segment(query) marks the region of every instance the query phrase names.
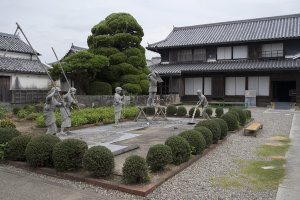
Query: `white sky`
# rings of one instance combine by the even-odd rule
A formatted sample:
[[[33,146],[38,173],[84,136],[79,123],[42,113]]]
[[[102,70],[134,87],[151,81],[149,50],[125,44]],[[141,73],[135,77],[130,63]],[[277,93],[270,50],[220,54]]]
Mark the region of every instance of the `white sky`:
[[[171,31],[173,27],[193,25],[244,19],[300,13],[300,0],[209,0],[158,0],[76,0],[1,0],[0,7],[0,32],[9,33],[13,34],[16,28],[15,22],[19,23],[35,49],[42,54],[41,60],[48,63],[56,60],[50,47],[54,47],[59,58],[64,56],[69,49],[72,43],[77,46],[87,47],[86,38],[91,34],[90,29],[108,15],[114,12],[126,12],[132,14],[144,30],[144,35],[142,43],[144,47],[149,43],[157,42],[164,39]],[[149,59],[157,54],[147,51],[145,56]]]

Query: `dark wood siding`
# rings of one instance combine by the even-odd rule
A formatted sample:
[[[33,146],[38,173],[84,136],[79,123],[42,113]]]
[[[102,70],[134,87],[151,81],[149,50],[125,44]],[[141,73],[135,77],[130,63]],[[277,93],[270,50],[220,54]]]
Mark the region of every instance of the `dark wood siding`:
[[[215,98],[223,98],[225,93],[224,88],[225,88],[224,83],[224,77],[222,76],[215,76],[213,77],[212,78],[212,97]]]
[[[10,77],[8,76],[0,76],[0,102],[10,102],[11,98],[10,89]]]

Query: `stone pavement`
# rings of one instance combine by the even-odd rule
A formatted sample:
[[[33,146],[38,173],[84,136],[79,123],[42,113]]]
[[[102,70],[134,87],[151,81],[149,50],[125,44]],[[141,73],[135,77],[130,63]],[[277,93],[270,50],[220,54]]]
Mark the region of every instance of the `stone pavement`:
[[[279,186],[279,188],[277,194],[276,200],[296,200],[300,199],[300,113],[296,112],[295,113],[293,119],[292,126],[290,132],[291,145],[287,154],[286,175],[283,181]]]

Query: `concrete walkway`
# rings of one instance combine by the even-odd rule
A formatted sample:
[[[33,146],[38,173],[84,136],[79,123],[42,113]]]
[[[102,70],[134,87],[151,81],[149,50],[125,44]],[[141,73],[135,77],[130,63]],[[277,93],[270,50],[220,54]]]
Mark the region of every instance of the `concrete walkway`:
[[[293,119],[292,126],[290,132],[291,145],[287,154],[287,166],[286,175],[283,181],[279,186],[279,188],[277,194],[276,200],[299,200],[300,198],[300,115],[299,113],[295,113]]]

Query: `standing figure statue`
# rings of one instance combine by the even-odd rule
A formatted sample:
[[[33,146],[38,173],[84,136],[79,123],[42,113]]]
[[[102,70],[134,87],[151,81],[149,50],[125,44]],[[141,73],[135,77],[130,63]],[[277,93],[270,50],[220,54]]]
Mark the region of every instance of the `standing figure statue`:
[[[64,133],[64,129],[67,128],[67,132],[65,133],[69,133],[71,126],[71,114],[70,109],[72,105],[72,104],[76,104],[78,103],[74,98],[75,92],[76,94],[76,89],[72,87],[71,87],[65,95],[63,95],[63,102],[64,106],[60,107],[61,117],[62,121],[61,126],[61,130],[60,134],[63,135],[67,135]]]
[[[122,89],[121,87],[117,87],[115,88],[114,101],[115,117],[115,125],[117,126],[119,123],[119,119],[120,121],[121,115],[122,105],[124,104],[123,100],[124,96],[121,96]]]
[[[208,106],[208,102],[206,98],[202,93],[201,90],[197,90],[198,99],[200,103],[199,102],[199,106],[202,106],[203,110],[202,111],[202,116],[206,119],[210,119],[207,113],[206,114],[206,110]]]
[[[157,85],[158,81],[159,83],[163,82],[163,81],[159,75],[156,71],[154,71],[150,73],[147,78],[148,78],[149,82],[149,94],[147,102],[147,106],[155,106],[154,102],[157,91]]]
[[[46,126],[47,126],[47,130],[46,134],[51,134],[55,135],[57,132],[56,120],[55,115],[55,108],[60,106],[63,105],[56,100],[58,99],[56,99],[59,94],[60,90],[61,92],[60,88],[56,87],[53,87],[48,93],[47,95],[45,104],[43,110],[45,122]]]

